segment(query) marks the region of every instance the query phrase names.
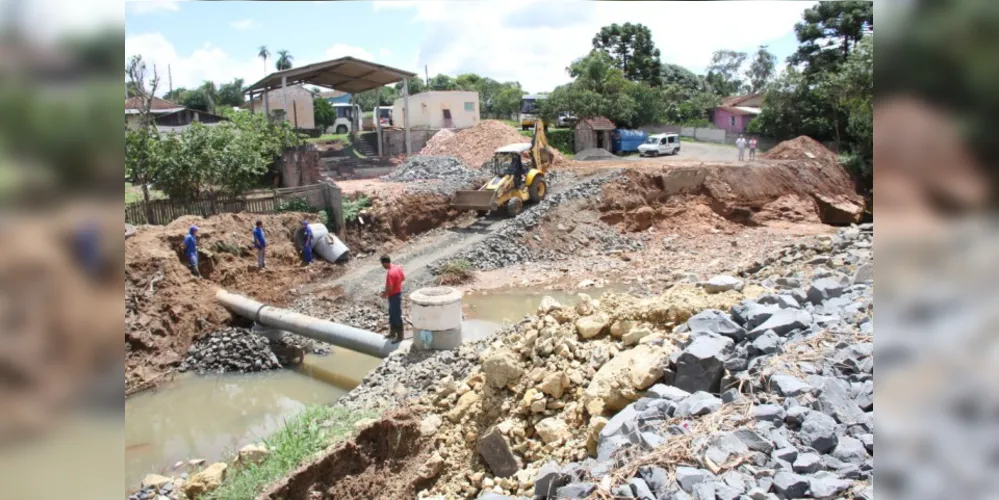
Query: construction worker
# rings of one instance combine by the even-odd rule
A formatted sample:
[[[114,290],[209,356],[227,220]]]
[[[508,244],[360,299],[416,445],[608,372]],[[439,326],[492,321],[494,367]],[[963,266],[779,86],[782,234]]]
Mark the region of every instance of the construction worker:
[[[184,252],[188,262],[188,265],[194,275],[200,278],[201,277],[198,265],[197,234],[198,230],[197,226],[192,225],[184,239]]]
[[[405,277],[401,266],[391,264],[391,258],[387,255],[383,255],[380,260],[383,268],[387,269],[385,290],[380,295],[388,300],[390,331],[388,338],[395,342],[403,341],[404,332],[404,328],[402,306],[402,287]]]
[[[255,228],[253,230],[254,247],[256,248],[257,252],[258,267],[262,269],[265,268],[265,255],[266,241],[263,228],[263,224],[261,220],[257,220]]]
[[[520,188],[522,183],[522,178],[524,174],[524,170],[523,161],[520,154],[517,154],[513,156],[512,162],[513,180],[515,188]]]
[[[750,160],[754,160],[755,158],[757,147],[757,138],[754,136],[749,139],[749,156]]]
[[[302,223],[304,230],[303,253],[303,259],[306,265],[311,263],[313,259],[313,252],[314,236],[307,220],[303,220]]]

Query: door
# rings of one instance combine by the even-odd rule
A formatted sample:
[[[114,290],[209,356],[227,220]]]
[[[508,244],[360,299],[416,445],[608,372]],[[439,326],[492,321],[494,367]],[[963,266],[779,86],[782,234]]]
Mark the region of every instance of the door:
[[[668,143],[668,137],[663,137],[660,141],[657,152],[660,154],[669,154],[670,151]]]

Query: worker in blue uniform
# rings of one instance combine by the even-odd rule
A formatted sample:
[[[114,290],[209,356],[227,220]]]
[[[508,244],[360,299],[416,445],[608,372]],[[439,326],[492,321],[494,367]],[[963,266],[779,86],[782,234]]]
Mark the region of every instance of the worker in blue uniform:
[[[184,253],[189,267],[194,275],[200,278],[201,276],[198,267],[197,233],[199,229],[195,226],[191,226],[187,234],[184,239]]]
[[[306,264],[310,264],[313,259],[313,252],[314,236],[307,220],[303,220],[302,223],[304,229],[303,252],[303,259]]]

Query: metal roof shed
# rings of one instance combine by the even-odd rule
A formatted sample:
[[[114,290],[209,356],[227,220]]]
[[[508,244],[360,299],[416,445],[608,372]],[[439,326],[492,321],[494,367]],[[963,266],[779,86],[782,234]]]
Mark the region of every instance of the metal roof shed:
[[[252,103],[254,93],[259,92],[264,96],[265,113],[269,115],[268,92],[272,90],[298,84],[310,84],[355,94],[401,81],[404,83],[404,106],[405,112],[404,121],[406,149],[407,154],[411,154],[411,141],[409,125],[408,98],[408,79],[414,77],[415,73],[377,64],[348,56],[272,73],[246,88],[243,92],[249,94]],[[379,155],[381,155],[381,138],[379,137]],[[380,136],[380,122],[376,120]]]

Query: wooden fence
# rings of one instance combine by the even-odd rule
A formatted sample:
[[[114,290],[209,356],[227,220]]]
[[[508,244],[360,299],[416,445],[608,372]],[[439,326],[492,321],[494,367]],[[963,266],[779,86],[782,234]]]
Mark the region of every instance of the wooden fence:
[[[284,203],[297,199],[303,200],[313,207],[328,210],[331,216],[331,225],[335,224],[335,228],[330,229],[342,234],[344,223],[342,191],[334,185],[326,183],[314,184],[314,185],[291,188],[276,189],[267,194],[249,197],[241,196],[228,196],[206,197],[190,200],[153,200],[148,205],[142,201],[127,203],[125,207],[125,222],[136,225],[143,224],[165,225],[182,216],[191,215],[206,217],[222,213],[273,213]]]

